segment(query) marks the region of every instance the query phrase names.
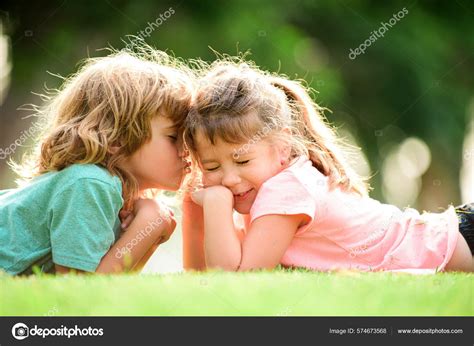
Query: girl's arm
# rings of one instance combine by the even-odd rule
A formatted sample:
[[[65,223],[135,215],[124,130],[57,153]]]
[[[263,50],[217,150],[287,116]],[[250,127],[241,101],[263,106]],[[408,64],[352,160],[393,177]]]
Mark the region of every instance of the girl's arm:
[[[233,194],[226,188],[219,185],[209,188],[196,199],[202,203],[204,212],[205,240],[205,254],[208,267],[220,268],[225,270],[236,271],[255,269],[271,269],[278,265],[283,255],[290,244],[298,227],[305,222],[308,217],[304,215],[269,215],[260,217],[253,222],[242,242],[235,231],[232,217],[233,203]]]
[[[226,270],[235,270],[239,266],[242,254],[241,246],[241,242],[236,233],[233,217],[233,195],[228,189],[220,186],[214,186],[203,190],[202,199],[204,222],[204,241],[205,257],[208,268],[220,268]]]
[[[266,215],[255,219],[242,244],[242,258],[239,266],[237,270],[242,271],[254,269],[273,269],[280,263],[281,259],[288,248],[295,235],[297,229],[304,223],[307,216],[303,215]]]
[[[183,245],[183,264],[185,270],[206,270],[206,263],[204,247],[204,226],[203,209],[201,205],[197,204],[192,200],[190,195],[186,194],[183,200],[182,209],[183,214],[182,219]],[[243,234],[239,228],[235,230],[236,235],[241,242],[243,238]]]
[[[185,194],[182,205],[182,226],[183,248],[183,265],[185,270],[206,270],[206,264],[204,250],[204,229],[203,210],[201,206],[193,202],[189,194]]]

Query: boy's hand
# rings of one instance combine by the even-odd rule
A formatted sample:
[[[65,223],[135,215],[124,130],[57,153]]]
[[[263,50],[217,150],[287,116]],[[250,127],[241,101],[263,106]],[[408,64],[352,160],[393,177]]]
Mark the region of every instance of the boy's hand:
[[[145,217],[150,219],[149,224],[155,228],[162,225],[166,226],[163,231],[159,238],[158,242],[155,244],[160,244],[167,241],[173,233],[176,226],[176,222],[174,218],[174,214],[172,210],[168,207],[162,203],[155,199],[138,199],[134,205],[134,209],[133,213],[135,216],[139,215],[145,215]]]
[[[121,209],[119,213],[119,217],[121,222],[121,228],[124,229],[128,228],[129,224],[130,225],[134,218],[134,215],[132,211]]]
[[[142,198],[135,201],[133,211],[121,210],[119,214],[122,229],[128,228],[139,212],[145,213],[150,219],[150,225],[159,225],[164,224],[168,226],[159,238],[158,245],[168,240],[172,234],[176,226],[176,222],[174,218],[174,213],[170,208],[154,199],[148,199]]]

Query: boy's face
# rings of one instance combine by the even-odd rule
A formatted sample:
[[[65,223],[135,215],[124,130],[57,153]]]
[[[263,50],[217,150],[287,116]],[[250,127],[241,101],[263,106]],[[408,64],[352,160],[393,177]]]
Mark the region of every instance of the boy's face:
[[[203,173],[203,183],[205,187],[217,185],[222,185],[228,188],[234,194],[234,209],[241,214],[248,214],[255,200],[258,191],[264,182],[284,169],[282,162],[283,157],[277,145],[273,145],[264,140],[252,145],[238,144],[231,144],[218,140],[214,146],[199,133],[196,139],[197,155],[199,159],[199,164]]]
[[[178,138],[178,134],[173,122],[169,119],[163,116],[155,116],[151,122],[152,135],[150,141],[146,143],[130,156],[126,159],[125,166],[134,176],[138,182],[140,190],[154,188],[168,190],[178,190],[184,177],[187,164],[183,156],[182,143]]]

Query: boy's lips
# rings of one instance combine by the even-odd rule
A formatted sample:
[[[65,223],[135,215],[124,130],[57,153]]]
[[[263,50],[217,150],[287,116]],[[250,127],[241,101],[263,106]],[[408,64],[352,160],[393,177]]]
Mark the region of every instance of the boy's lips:
[[[186,174],[191,172],[191,162],[186,160],[183,160],[183,168],[182,168]]]

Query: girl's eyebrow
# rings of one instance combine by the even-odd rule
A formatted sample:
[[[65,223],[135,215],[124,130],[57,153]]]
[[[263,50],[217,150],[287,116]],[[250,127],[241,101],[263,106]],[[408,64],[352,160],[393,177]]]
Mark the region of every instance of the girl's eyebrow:
[[[255,153],[255,151],[248,149],[250,150],[246,150],[241,152],[237,151],[233,152],[231,156],[234,158],[237,154],[240,158],[240,156],[244,156],[251,155]]]
[[[211,163],[212,162],[216,162],[216,160],[214,159],[203,159],[205,160],[200,160],[201,164]],[[253,151],[249,150],[241,154],[239,154],[239,156],[243,156],[251,154],[253,154]],[[235,159],[236,152],[234,152],[229,155],[229,156],[234,159]]]
[[[215,160],[213,159],[208,159],[206,160],[200,160],[201,162],[201,164],[207,164],[205,163],[215,162]]]

